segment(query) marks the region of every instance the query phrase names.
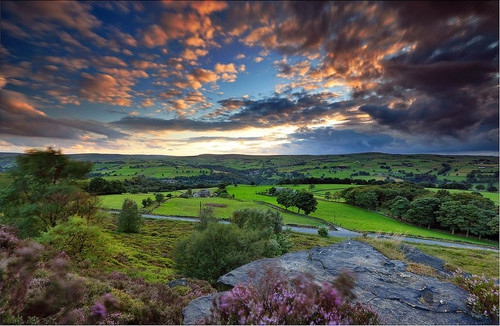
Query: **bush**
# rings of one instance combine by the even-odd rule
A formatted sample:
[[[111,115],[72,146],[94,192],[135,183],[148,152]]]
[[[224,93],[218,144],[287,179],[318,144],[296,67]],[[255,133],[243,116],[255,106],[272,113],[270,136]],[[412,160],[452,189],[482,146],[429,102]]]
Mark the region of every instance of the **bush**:
[[[310,274],[301,274],[293,278],[289,278],[284,275],[275,267],[270,267],[265,271],[264,276],[257,281],[246,285],[240,284],[214,300],[210,317],[205,322],[209,324],[340,324],[378,324],[378,315],[371,308],[350,301],[350,295],[343,295],[346,291],[352,294],[351,290],[354,284],[351,276],[342,274],[341,283],[342,290],[338,290],[333,284],[325,283],[318,285]]]
[[[495,284],[494,280],[486,278],[483,274],[482,276],[474,275],[466,276],[459,268],[454,274],[454,280],[458,285],[466,290],[470,293],[467,303],[468,306],[476,313],[490,318],[491,321],[498,322],[499,318],[499,285]]]
[[[69,218],[67,222],[61,223],[43,234],[39,239],[41,243],[50,245],[60,251],[63,251],[73,259],[78,260],[88,259],[92,261],[101,261],[105,256],[107,252],[107,244],[110,240],[101,230],[98,226],[93,225],[84,219],[76,216]]]
[[[219,277],[233,269],[259,258],[277,256],[288,252],[292,246],[287,232],[282,232],[282,218],[278,212],[247,209],[235,211],[229,225],[218,224],[211,207],[204,207],[199,213],[200,221],[195,230],[189,238],[178,242],[174,254],[178,269],[187,276],[199,278],[213,282]]]
[[[328,228],[324,227],[320,227],[319,229],[318,227],[318,235],[322,237],[328,237],[329,233],[328,232]]]
[[[215,282],[219,276],[223,275],[231,270],[260,257],[261,253],[264,249],[264,243],[257,243],[255,232],[244,232],[235,225],[231,224],[228,225],[216,223],[209,223],[204,230],[195,230],[188,239],[182,240],[177,243],[174,254],[176,264],[178,269],[187,276],[204,279],[210,282]]]

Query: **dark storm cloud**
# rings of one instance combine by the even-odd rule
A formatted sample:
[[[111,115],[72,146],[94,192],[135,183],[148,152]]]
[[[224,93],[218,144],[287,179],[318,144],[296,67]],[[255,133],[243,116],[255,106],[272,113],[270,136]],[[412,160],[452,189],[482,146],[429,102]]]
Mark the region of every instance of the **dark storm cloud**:
[[[386,63],[384,76],[391,84],[410,89],[417,89],[425,92],[429,94],[437,94],[448,91],[458,90],[464,87],[470,86],[478,88],[485,87],[494,87],[497,81],[495,75],[498,71],[497,67],[492,63],[477,61],[467,62],[440,62],[429,64],[418,64],[418,65],[398,63]]]
[[[330,102],[336,97],[333,93],[315,94],[308,94],[304,93],[295,93],[288,97],[275,97],[254,101],[249,100],[240,102],[230,101],[231,105],[236,103],[240,105],[239,110],[230,116],[231,121],[244,123],[256,127],[269,127],[281,125],[290,125],[294,124],[298,125],[310,123],[314,121],[325,119],[331,115],[341,113],[346,113],[346,108],[350,107],[349,103],[343,102]]]
[[[391,136],[380,134],[371,134],[359,132],[352,130],[339,130],[328,127],[314,129],[302,128],[289,135],[291,142],[291,147],[298,146],[304,148],[308,148],[310,153],[318,154],[335,153],[371,152],[378,151],[391,146],[402,147],[401,141],[395,140]]]
[[[293,19],[277,28],[282,51],[289,54],[305,53],[322,48],[326,53],[317,69],[310,70],[318,75],[344,79],[353,83],[353,106],[357,100],[361,104],[360,111],[368,114],[383,127],[411,134],[451,136],[464,141],[480,132],[498,129],[498,20],[499,9],[497,1],[464,2],[413,1],[401,2],[293,2],[287,4]],[[286,65],[277,67],[282,74],[292,69]]]
[[[467,136],[471,135],[474,131],[484,119],[482,112],[474,109],[477,106],[476,99],[464,94],[456,94],[452,97],[420,99],[415,100],[412,104],[406,107],[402,105],[398,108],[390,108],[386,106],[376,106],[366,105],[359,108],[360,111],[368,114],[380,124],[391,128],[397,130],[412,134],[446,135],[465,140]]]

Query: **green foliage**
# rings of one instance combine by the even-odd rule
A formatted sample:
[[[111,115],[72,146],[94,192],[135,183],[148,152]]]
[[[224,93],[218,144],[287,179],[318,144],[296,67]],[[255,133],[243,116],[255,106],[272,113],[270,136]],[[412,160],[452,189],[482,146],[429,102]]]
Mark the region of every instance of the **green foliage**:
[[[303,210],[306,215],[308,215],[316,210],[317,205],[317,201],[314,197],[314,194],[304,189],[298,190],[300,191],[295,191],[289,188],[286,188],[275,191],[277,194],[276,200],[278,204],[283,206],[287,209],[292,206],[297,207],[298,211]]]
[[[259,230],[263,231],[268,230],[273,233],[280,233],[282,229],[283,225],[283,220],[279,212],[276,211],[274,212],[269,209],[266,211],[254,209],[243,209],[234,211],[230,222],[235,224],[239,227],[242,228]]]
[[[200,210],[198,214],[199,222],[196,226],[196,229],[201,231],[206,229],[210,223],[216,223],[217,221],[215,216],[213,207],[204,205]]]
[[[155,193],[155,199],[157,203],[161,204],[165,199],[165,195],[161,193]]]
[[[87,259],[96,262],[101,262],[109,252],[107,248],[110,240],[102,231],[101,228],[78,216],[71,216],[68,220],[57,225],[48,231],[43,233],[39,239],[42,244],[47,244],[61,251],[64,251],[71,259],[78,260],[83,260]]]
[[[282,231],[282,219],[279,213],[270,210],[266,211],[247,209],[235,211],[230,225],[220,224],[214,221],[213,212],[208,209],[200,211],[201,223],[189,238],[179,241],[175,251],[175,260],[180,271],[191,277],[201,278],[213,282],[220,276],[229,271],[253,260],[263,257],[271,257],[285,253],[292,247],[287,233]]]
[[[100,195],[115,194],[119,194],[124,193],[127,191],[125,186],[122,181],[118,180],[113,180],[109,181],[101,177],[95,177],[91,179],[87,188],[87,191],[94,194]]]
[[[294,206],[294,196],[295,192],[291,189],[287,188],[274,192],[278,194],[276,199],[278,204],[284,206],[286,210],[289,207]]]
[[[314,194],[305,190],[301,190],[293,197],[294,201],[294,206],[298,208],[299,211],[302,210],[304,211],[304,214],[308,215],[312,212],[316,211],[317,206],[318,202],[317,201],[314,197]]]
[[[255,235],[251,232],[244,232],[234,224],[227,225],[216,223],[211,223],[202,231],[194,231],[189,238],[180,241],[176,247],[174,256],[177,267],[184,275],[206,280],[210,282],[215,282],[217,278],[233,269],[258,258],[263,250],[262,245],[254,245]]]
[[[329,229],[325,227],[322,227],[318,228],[318,235],[322,237],[326,237],[325,238],[329,236],[328,230]]]
[[[392,215],[395,217],[400,218],[404,215],[405,215],[408,210],[410,207],[410,202],[406,197],[398,196],[397,196],[390,207]]]
[[[440,204],[440,199],[433,197],[421,197],[416,199],[410,203],[410,206],[407,212],[405,217],[409,220],[421,226],[426,224],[429,229],[431,225],[435,223],[437,211],[439,210]]]
[[[149,206],[153,203],[153,200],[149,197],[148,197],[144,199],[143,198],[142,203],[143,207],[145,208]]]
[[[125,199],[122,206],[122,209],[118,217],[117,224],[117,231],[127,233],[139,233],[141,227],[143,223],[143,219],[141,214],[139,212],[137,204],[133,200],[129,199]]]
[[[93,198],[85,194],[78,186],[78,181],[84,179],[91,169],[91,163],[68,160],[68,156],[62,155],[61,151],[49,148],[45,151],[35,150],[28,150],[26,154],[16,156],[16,168],[11,173],[12,182],[8,188],[3,190],[0,195],[0,209],[3,214],[1,219],[5,224],[18,226],[23,237],[35,236],[54,227],[59,221],[66,221],[70,215],[79,215],[88,218],[98,210],[91,210],[96,203]]]

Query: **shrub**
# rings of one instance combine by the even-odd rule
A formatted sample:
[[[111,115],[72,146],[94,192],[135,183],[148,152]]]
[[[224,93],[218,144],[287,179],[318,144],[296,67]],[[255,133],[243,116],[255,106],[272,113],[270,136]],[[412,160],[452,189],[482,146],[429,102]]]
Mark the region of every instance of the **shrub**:
[[[493,321],[498,322],[499,318],[499,285],[494,283],[496,281],[486,278],[483,274],[482,276],[474,275],[466,276],[459,268],[454,274],[454,281],[460,286],[469,292],[470,294],[467,301],[467,305],[476,313],[490,318]]]
[[[99,227],[91,224],[83,218],[75,216],[69,218],[66,222],[57,225],[48,231],[42,234],[39,240],[42,244],[48,244],[57,249],[63,251],[73,259],[78,260],[88,259],[92,261],[100,261],[104,258],[108,251],[107,249],[109,241],[108,237],[102,231]]]
[[[352,277],[343,275],[342,281],[343,291],[337,290],[334,285],[325,282],[321,285],[317,284],[311,275],[301,274],[293,278],[289,278],[284,275],[276,268],[270,267],[265,272],[263,277],[256,282],[244,285],[240,284],[214,300],[210,317],[204,321],[210,324],[378,324],[378,315],[371,308],[358,303],[352,303],[349,299],[349,295],[345,296],[343,294],[347,286],[349,294],[354,283]]]
[[[329,233],[328,235],[328,229],[325,227],[321,227],[319,228],[318,229],[318,235],[322,237],[328,237]]]
[[[228,272],[233,269],[260,257],[264,243],[257,243],[255,232],[244,232],[235,225],[231,224],[228,225],[216,223],[209,223],[205,229],[201,231],[194,231],[188,239],[182,240],[177,244],[174,254],[178,269],[187,276],[192,277],[199,278],[213,282],[220,276]]]

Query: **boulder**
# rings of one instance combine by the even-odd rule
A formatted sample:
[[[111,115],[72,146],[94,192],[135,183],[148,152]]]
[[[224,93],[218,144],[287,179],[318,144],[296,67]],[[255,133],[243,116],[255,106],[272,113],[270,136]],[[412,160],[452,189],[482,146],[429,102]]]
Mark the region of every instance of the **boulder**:
[[[419,275],[406,271],[406,263],[398,260],[390,260],[369,244],[352,240],[348,240],[328,247],[317,247],[307,251],[292,252],[276,258],[261,259],[242,266],[220,277],[217,284],[228,289],[240,283],[258,282],[259,274],[265,270],[266,266],[275,265],[291,277],[299,273],[311,273],[318,282],[331,282],[343,271],[349,271],[355,276],[356,284],[353,290],[357,301],[370,306],[379,314],[381,323],[397,325],[421,324],[456,324],[468,325],[475,324],[487,324],[488,320],[475,317],[466,304],[468,293],[454,284],[434,277]],[[184,324],[196,324],[209,314],[213,299],[215,295],[200,298],[193,301],[183,310]],[[430,264],[441,276],[447,273],[438,259],[424,254],[413,248],[405,248],[415,262]]]

